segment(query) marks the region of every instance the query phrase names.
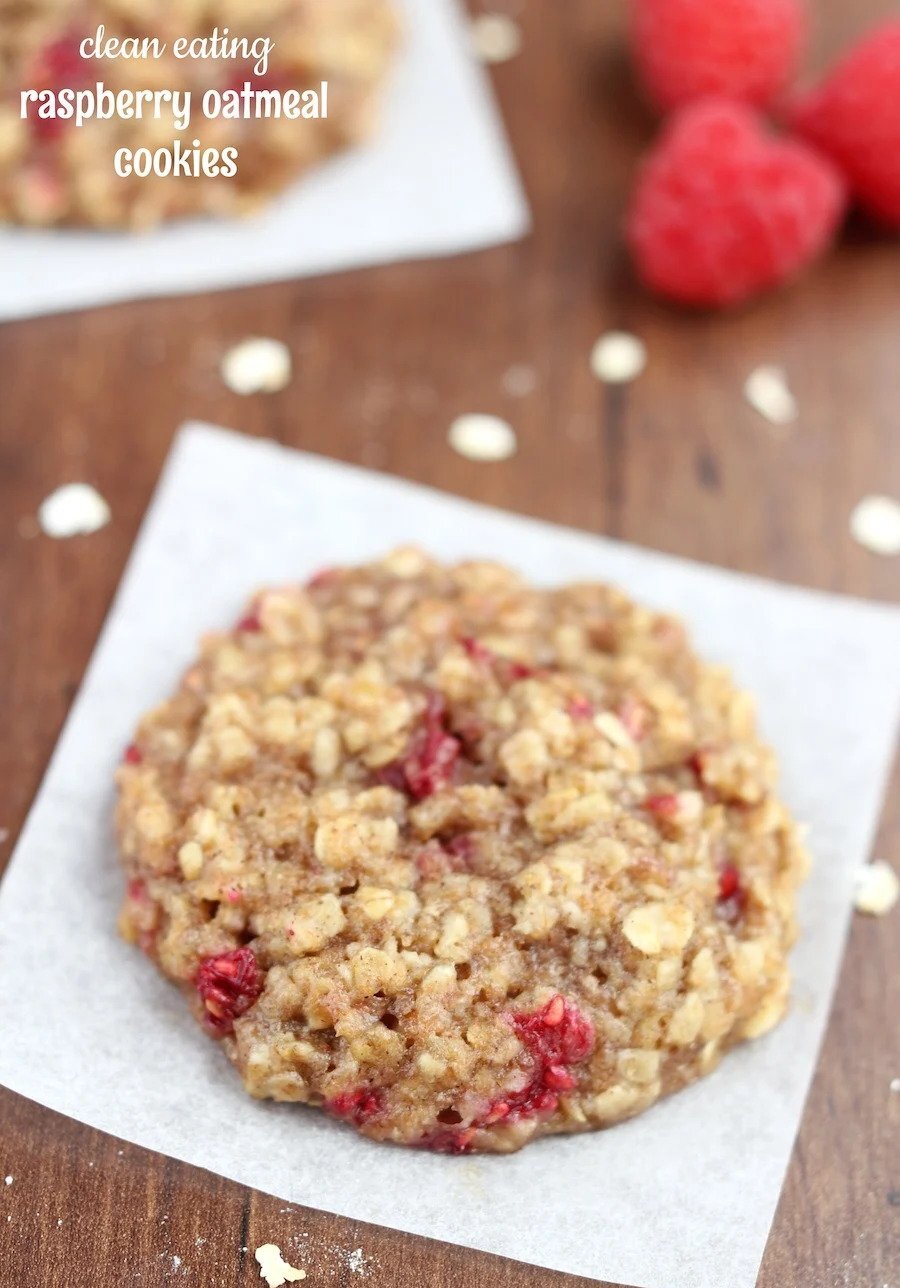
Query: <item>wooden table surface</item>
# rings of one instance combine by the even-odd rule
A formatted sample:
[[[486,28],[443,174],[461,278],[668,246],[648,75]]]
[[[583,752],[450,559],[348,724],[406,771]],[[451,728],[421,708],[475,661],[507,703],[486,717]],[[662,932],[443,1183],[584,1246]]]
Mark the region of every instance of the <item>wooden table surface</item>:
[[[205,297],[136,304],[0,326],[0,599],[6,608],[0,638],[0,817],[0,868],[14,843],[77,687],[177,425],[192,415],[432,484],[483,501],[757,574],[887,600],[899,598],[900,563],[864,552],[848,536],[848,512],[869,491],[900,494],[900,245],[854,230],[838,252],[795,288],[731,317],[689,317],[645,298],[633,284],[618,233],[629,176],[653,126],[629,87],[621,46],[621,6],[598,0],[521,0],[524,52],[492,73],[534,212],[534,233],[520,244],[441,262],[403,265]],[[360,1247],[378,1287],[575,1284],[581,1280],[299,1209],[89,1130],[4,1091],[0,1093],[0,1171],[16,1178],[0,1191],[0,1285],[190,1284],[211,1288],[259,1283],[252,1250],[270,1240],[289,1252],[306,1231],[310,1285],[357,1283],[346,1253]],[[898,912],[882,920],[856,917],[828,1034],[761,1271],[759,1288],[897,1288],[900,1283],[900,1096],[888,1089],[900,1072]],[[221,352],[250,333],[289,341],[297,360],[294,382],[283,394],[243,399],[226,391],[217,372]],[[57,543],[36,532],[35,507],[56,485],[74,480],[92,481],[111,502],[113,522],[98,534]],[[503,465],[470,464],[447,449],[444,431],[455,413],[498,412],[516,424],[520,453]],[[586,358],[596,336],[609,326],[634,330],[650,347],[648,371],[628,389],[604,389],[590,375]],[[802,412],[796,429],[775,433],[741,399],[744,375],[764,361],[785,365]],[[822,3],[817,62],[874,17],[896,9],[888,0]],[[895,791],[878,840],[878,852],[900,864],[900,808]],[[505,392],[502,375],[515,363],[534,367],[538,384],[526,397]]]

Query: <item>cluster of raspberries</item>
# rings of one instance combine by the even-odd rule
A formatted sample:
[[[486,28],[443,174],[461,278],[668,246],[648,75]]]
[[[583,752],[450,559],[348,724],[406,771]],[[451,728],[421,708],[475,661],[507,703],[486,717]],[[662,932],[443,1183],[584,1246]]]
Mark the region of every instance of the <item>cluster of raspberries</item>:
[[[817,86],[799,93],[790,88],[806,44],[809,23],[804,0],[631,0],[631,44],[636,68],[648,98],[668,115],[661,136],[642,165],[627,217],[627,238],[641,281],[652,290],[689,306],[733,306],[793,277],[831,246],[851,202],[882,226],[900,230],[900,18],[881,25],[847,53]],[[786,132],[774,134],[762,113],[768,110]]]

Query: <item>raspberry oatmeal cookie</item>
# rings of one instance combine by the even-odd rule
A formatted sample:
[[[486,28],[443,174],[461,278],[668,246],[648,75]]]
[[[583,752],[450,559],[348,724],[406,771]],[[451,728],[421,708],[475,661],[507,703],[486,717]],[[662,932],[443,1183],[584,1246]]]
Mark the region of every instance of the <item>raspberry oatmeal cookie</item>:
[[[366,568],[324,570],[306,585],[260,592],[231,631],[208,636],[175,696],[144,718],[118,772],[118,828],[128,883],[121,928],[186,994],[200,1023],[224,1046],[251,1095],[318,1105],[370,1137],[452,1153],[516,1150],[539,1135],[601,1128],[627,1118],[712,1070],[728,1047],[769,1030],[785,1012],[795,893],[807,864],[796,826],[773,792],[775,760],[756,735],[752,703],[721,670],[697,660],[678,621],[638,607],[614,588],[590,583],[539,591],[495,563],[440,564],[403,549]]]
[[[378,93],[398,37],[392,0],[154,0],[0,0],[0,219],[32,225],[145,226],[192,214],[224,215],[251,211],[330,153],[366,138],[375,124]],[[92,120],[77,128],[70,119],[20,119],[20,90],[95,89],[99,81],[111,91],[193,91],[191,126],[177,131],[169,108],[160,118]],[[310,121],[285,119],[207,120],[200,109],[204,90],[241,89],[248,80],[254,90],[318,89],[321,81],[328,81],[328,118]],[[113,158],[119,148],[173,151],[177,143],[186,150],[239,148],[238,173],[234,178],[177,175],[123,178],[114,173]],[[176,59],[171,52],[176,38],[205,38],[228,29],[228,40],[272,38],[275,47],[265,76],[256,75],[253,64],[221,58]],[[81,58],[79,45],[103,26],[108,39],[159,39],[169,46],[160,58]]]

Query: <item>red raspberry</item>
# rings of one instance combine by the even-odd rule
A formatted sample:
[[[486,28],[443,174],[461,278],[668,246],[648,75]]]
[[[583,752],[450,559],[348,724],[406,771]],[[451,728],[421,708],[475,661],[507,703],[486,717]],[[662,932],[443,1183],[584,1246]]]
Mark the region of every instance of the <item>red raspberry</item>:
[[[707,306],[733,305],[790,279],[825,250],[831,242],[844,211],[845,197],[842,180],[829,162],[801,143],[771,137],[759,116],[749,108],[721,100],[709,100],[689,106],[673,116],[645,162],[632,197],[626,231],[640,278],[649,288],[684,304]]]
[[[596,713],[594,705],[588,698],[579,695],[571,699],[567,704],[566,710],[571,719],[577,721],[591,720]]]
[[[594,1048],[595,1034],[591,1020],[560,994],[556,994],[539,1011],[528,1013],[514,1013],[507,1017],[512,1027],[530,1055],[533,1067],[531,1082],[519,1092],[509,1093],[489,1111],[489,1121],[553,1114],[557,1107],[560,1093],[574,1088],[578,1082],[567,1066],[583,1062]]]
[[[262,624],[257,611],[253,611],[240,619],[235,626],[236,632],[249,633],[258,633],[262,631]]]
[[[506,658],[498,654],[473,637],[464,636],[460,638],[460,643],[470,658],[481,665],[493,668],[501,683],[510,684],[517,681],[533,677],[536,673],[536,668],[532,665]]]
[[[81,35],[71,34],[51,42],[38,51],[30,79],[32,85],[39,89],[58,89],[65,86],[76,88],[86,83],[90,65],[80,57]],[[35,116],[30,122],[33,135],[42,141],[51,142],[60,137],[71,123],[55,117],[46,119]]]
[[[861,206],[876,219],[889,226],[900,228],[900,19],[879,26],[850,51],[811,92],[798,97],[789,112],[792,127],[828,155],[841,168]]]
[[[662,109],[677,107],[709,95],[719,95],[760,106],[769,105],[789,82],[798,65],[807,37],[807,17],[804,0],[632,0],[631,31],[634,59],[648,95]]]
[[[359,1126],[368,1122],[380,1112],[382,1107],[381,1090],[360,1088],[355,1090],[344,1092],[324,1102],[325,1109],[335,1116],[349,1120]]]
[[[742,881],[740,872],[733,864],[726,862],[720,869],[717,907],[718,915],[732,924],[738,921],[745,911],[748,900],[748,893]]]
[[[446,706],[442,695],[436,691],[430,691],[427,696],[423,720],[401,760],[383,767],[377,774],[378,781],[397,790],[407,792],[418,801],[446,787],[451,782],[460,750],[459,740],[445,730]]]
[[[676,818],[679,812],[679,800],[677,795],[673,793],[665,793],[648,796],[643,803],[646,810],[658,817],[667,820],[672,820]]]
[[[205,959],[199,967],[196,978],[196,987],[205,1005],[205,1019],[208,1027],[217,1037],[232,1033],[234,1020],[250,1008],[262,992],[264,980],[252,950],[246,946],[227,953]]]

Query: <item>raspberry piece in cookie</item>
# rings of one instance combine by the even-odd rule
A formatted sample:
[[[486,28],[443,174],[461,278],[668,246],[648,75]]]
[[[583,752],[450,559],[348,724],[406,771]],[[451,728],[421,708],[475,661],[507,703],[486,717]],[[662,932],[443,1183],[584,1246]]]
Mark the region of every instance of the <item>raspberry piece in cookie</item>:
[[[439,693],[431,692],[427,697],[421,730],[417,732],[400,766],[407,789],[416,799],[422,799],[440,790],[450,782],[455,764],[460,752],[460,742],[445,729],[446,710],[443,697]]]
[[[252,951],[248,948],[240,948],[228,953],[205,959],[198,970],[196,984],[204,1006],[204,1019],[209,1028],[219,1036],[232,1032],[235,1019],[244,1014],[253,1004],[263,989],[263,979]]]

